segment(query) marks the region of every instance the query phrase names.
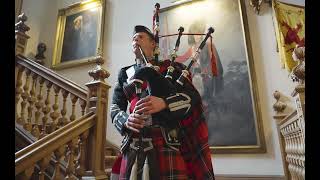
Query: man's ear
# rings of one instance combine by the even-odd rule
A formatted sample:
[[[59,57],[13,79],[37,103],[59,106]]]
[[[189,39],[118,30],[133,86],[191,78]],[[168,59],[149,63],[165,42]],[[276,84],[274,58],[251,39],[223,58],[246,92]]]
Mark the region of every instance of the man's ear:
[[[156,46],[156,44],[154,40],[152,42],[153,50]]]

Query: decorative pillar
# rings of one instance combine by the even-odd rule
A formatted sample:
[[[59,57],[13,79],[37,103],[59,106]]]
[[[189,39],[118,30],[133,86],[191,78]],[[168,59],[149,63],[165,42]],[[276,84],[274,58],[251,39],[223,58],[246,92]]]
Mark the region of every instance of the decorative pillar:
[[[88,152],[86,160],[87,160],[88,170],[91,170],[81,179],[107,179],[107,175],[105,171],[104,162],[105,158],[104,151],[106,139],[106,125],[107,115],[108,97],[108,93],[110,86],[105,83],[104,79],[110,76],[109,72],[102,68],[101,65],[104,61],[101,55],[98,55],[96,58],[97,66],[92,70],[87,73],[94,79],[85,85],[88,87],[87,108],[87,112],[95,112],[96,116],[96,123],[88,138]]]
[[[30,38],[25,32],[30,30],[30,28],[24,23],[27,21],[27,17],[23,12],[22,14],[18,16],[18,21],[15,25],[15,49],[16,55],[19,54],[20,54],[24,55],[27,44],[27,40]]]

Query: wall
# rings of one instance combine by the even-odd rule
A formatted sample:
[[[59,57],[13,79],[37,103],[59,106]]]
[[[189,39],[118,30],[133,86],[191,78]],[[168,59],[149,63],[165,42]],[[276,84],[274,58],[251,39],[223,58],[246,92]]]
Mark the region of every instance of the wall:
[[[34,57],[37,52],[37,46],[39,42],[44,42],[47,46],[47,50],[45,53],[46,58],[45,63],[46,66],[50,66],[54,43],[55,38],[54,34],[55,34],[57,14],[57,2],[50,0],[30,0],[26,1],[23,1],[22,8],[22,12],[24,12],[28,18],[26,23],[31,29],[26,33],[31,37],[29,38],[26,50],[26,55],[30,57]]]
[[[272,107],[275,101],[272,95],[275,90],[278,90],[284,94],[289,96],[294,86],[288,77],[288,73],[280,67],[279,57],[276,51],[276,43],[275,34],[273,26],[271,9],[267,4],[263,4],[261,11],[261,15],[256,16],[246,0],[249,28],[253,51],[254,64],[257,74],[257,82],[261,108],[261,112],[267,147],[267,153],[263,154],[231,154],[225,155],[217,154],[213,154],[213,163],[216,174],[241,174],[264,175],[284,175],[283,171],[277,132],[275,122],[272,117],[274,113]],[[120,67],[132,64],[134,58],[131,52],[132,28],[137,24],[141,24],[151,27],[152,23],[152,13],[155,2],[159,2],[164,7],[168,5],[168,1],[163,0],[159,1],[129,0],[124,1],[107,0],[103,49],[104,55],[106,62],[104,66],[112,75],[106,80],[111,86],[115,84],[118,71]],[[27,54],[35,53],[35,48],[38,41],[43,41],[47,43],[48,49],[46,53],[47,60],[46,65],[50,65],[54,43],[55,28],[58,9],[65,7],[77,1],[74,0],[60,0],[56,1],[42,0],[31,0],[24,1],[23,10],[29,18],[28,24],[32,29],[28,33],[31,37],[27,49]],[[86,72],[93,68],[93,64],[80,67],[73,68],[57,71],[82,86],[91,79]],[[108,118],[107,138],[112,142],[119,145],[122,139],[111,124],[109,116]],[[295,3],[295,4],[304,5],[304,0],[285,1]],[[111,88],[109,96],[111,99],[113,90]]]

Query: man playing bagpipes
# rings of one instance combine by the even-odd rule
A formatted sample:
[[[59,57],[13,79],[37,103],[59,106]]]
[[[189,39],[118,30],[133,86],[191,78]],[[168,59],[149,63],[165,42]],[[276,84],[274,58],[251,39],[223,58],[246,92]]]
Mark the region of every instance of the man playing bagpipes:
[[[139,25],[135,26],[133,36],[132,45],[136,63],[121,69],[118,76],[118,81],[114,90],[113,98],[111,108],[111,113],[112,121],[119,132],[125,137],[122,143],[121,150],[122,157],[119,178],[132,180],[139,179],[147,180],[168,179],[193,179],[197,180],[214,179],[214,175],[211,160],[211,156],[208,143],[208,128],[204,117],[201,96],[192,84],[189,69],[196,60],[204,46],[207,39],[214,30],[210,27],[206,36],[197,50],[190,63],[187,67],[180,63],[175,63],[176,53],[179,49],[180,39],[185,28],[180,27],[174,50],[170,60],[166,60],[159,62],[159,13],[160,5],[156,2],[153,20],[153,27],[154,33],[144,26]],[[129,114],[125,113],[129,102]]]
[[[118,81],[115,87],[111,107],[111,115],[113,123],[122,136],[125,136],[121,149],[122,157],[119,179],[142,179],[146,180],[169,179],[193,179],[197,180],[214,179],[213,167],[212,167],[210,150],[208,143],[208,130],[203,113],[201,98],[199,94],[190,81],[190,74],[182,87],[175,82],[186,67],[180,63],[173,63],[169,60],[158,62],[153,59],[153,55],[156,45],[155,37],[149,29],[139,25],[134,27],[134,33],[132,43],[133,51],[136,57],[136,63],[121,69],[118,76]],[[164,78],[170,65],[174,67],[171,81]],[[142,84],[139,92],[135,82],[139,75],[145,77],[138,80]],[[129,103],[129,114],[125,113]],[[158,68],[148,67],[153,65]]]

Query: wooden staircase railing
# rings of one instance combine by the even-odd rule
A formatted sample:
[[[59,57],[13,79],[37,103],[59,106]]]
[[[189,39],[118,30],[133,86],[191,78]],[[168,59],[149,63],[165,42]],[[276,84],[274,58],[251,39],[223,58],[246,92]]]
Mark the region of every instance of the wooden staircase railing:
[[[107,179],[104,166],[104,151],[106,139],[106,123],[108,99],[108,91],[110,86],[105,83],[104,79],[108,77],[109,73],[100,66],[103,60],[101,56],[97,56],[97,67],[88,73],[94,79],[86,84],[88,91],[64,77],[24,56],[25,48],[29,37],[24,33],[30,29],[23,23],[28,19],[23,14],[18,17],[18,22],[16,25],[16,96],[15,104],[16,108],[16,129],[26,131],[25,135],[32,134],[33,138],[28,141],[36,141],[15,153],[16,158],[15,163],[15,171],[16,179],[28,179],[32,176],[40,179],[44,179],[50,161],[54,159],[54,172],[51,179],[75,179],[79,178],[84,179]],[[66,166],[65,173],[61,173],[60,168],[62,162],[65,162]],[[39,172],[36,172],[37,166]]]
[[[83,176],[85,171],[86,149],[87,139],[90,133],[90,131],[96,123],[96,116],[92,111],[84,116],[72,122],[65,126],[30,145],[17,152],[15,155],[15,174],[18,178],[24,176],[28,178],[33,174],[34,166],[37,162],[40,166],[40,179],[44,176],[44,172],[48,165],[52,155],[56,156],[55,157],[56,165],[54,175],[51,179],[61,179],[60,169],[59,165],[65,153],[69,155],[65,157],[67,161],[66,173],[67,172],[66,178],[70,178],[73,174],[77,174],[79,176]],[[75,156],[76,146],[80,147],[79,148],[78,157]],[[68,150],[68,154],[64,152]]]
[[[60,128],[76,119],[76,118],[85,114],[87,101],[87,91],[71,81],[66,79],[49,69],[44,67],[21,55],[16,55],[16,70],[17,74],[16,85],[16,122],[21,125],[34,136],[37,138],[41,138],[55,130]],[[81,113],[77,112],[76,106],[77,101],[79,102]],[[46,94],[44,96],[43,89],[45,85]],[[71,104],[72,109],[67,107],[70,107],[67,103]],[[69,113],[69,118],[67,117],[67,113]],[[55,102],[51,104],[52,100]],[[52,90],[54,91],[52,96]],[[68,103],[67,100],[71,100]],[[24,85],[22,87],[23,81]]]

